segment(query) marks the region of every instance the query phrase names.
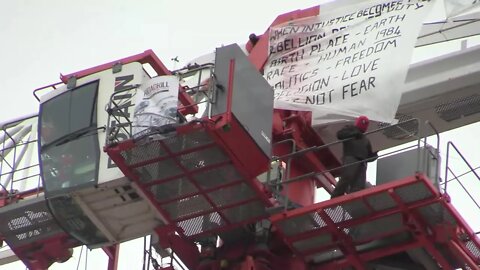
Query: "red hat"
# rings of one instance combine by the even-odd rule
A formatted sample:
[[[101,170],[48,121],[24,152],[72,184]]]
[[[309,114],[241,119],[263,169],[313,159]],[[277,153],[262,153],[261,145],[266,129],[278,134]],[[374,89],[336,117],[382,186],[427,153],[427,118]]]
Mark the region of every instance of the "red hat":
[[[369,121],[368,117],[364,116],[359,116],[355,121],[355,126],[359,128],[363,134],[368,128],[369,122]]]

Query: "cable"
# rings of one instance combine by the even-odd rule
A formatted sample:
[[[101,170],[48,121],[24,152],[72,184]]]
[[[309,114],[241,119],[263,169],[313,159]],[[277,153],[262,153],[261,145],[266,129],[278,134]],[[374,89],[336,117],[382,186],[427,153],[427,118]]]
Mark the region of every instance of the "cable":
[[[85,270],[87,270],[88,260],[88,250],[86,247],[85,258]]]
[[[142,270],[146,270],[146,253],[147,253],[146,249],[146,245],[147,239],[146,241],[146,236],[144,236],[143,239],[144,240],[143,245],[143,263]]]
[[[77,265],[76,270],[80,269],[79,268],[80,263],[81,259],[81,258],[83,251],[84,246],[82,246],[80,251],[80,255],[79,256]]]
[[[149,255],[149,259],[151,259],[152,255],[151,257],[152,251],[152,237],[150,234],[149,243],[149,249],[148,251]],[[148,260],[147,263],[147,270],[150,270],[150,260]]]

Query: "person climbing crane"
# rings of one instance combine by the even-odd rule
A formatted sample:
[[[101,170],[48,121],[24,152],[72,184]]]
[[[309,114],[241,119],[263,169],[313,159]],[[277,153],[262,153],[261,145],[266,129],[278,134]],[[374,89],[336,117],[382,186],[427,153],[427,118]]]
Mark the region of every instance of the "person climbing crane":
[[[367,162],[375,161],[378,157],[377,152],[373,152],[370,141],[364,134],[368,128],[369,120],[366,116],[359,116],[355,121],[354,125],[348,125],[344,127],[337,132],[337,138],[343,141],[343,165],[339,180],[331,195],[332,198],[364,189],[366,185],[366,178]]]

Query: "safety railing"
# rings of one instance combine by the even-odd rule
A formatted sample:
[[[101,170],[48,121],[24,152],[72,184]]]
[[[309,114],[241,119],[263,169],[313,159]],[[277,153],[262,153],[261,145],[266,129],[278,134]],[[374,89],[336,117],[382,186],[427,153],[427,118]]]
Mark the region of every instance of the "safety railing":
[[[140,85],[135,85],[112,94],[106,108],[108,114],[108,118],[106,132],[106,145],[110,145],[128,139],[137,139],[156,134],[168,133],[176,126],[190,122],[206,116],[210,119],[212,111],[211,105],[215,103],[215,90],[219,87],[216,83],[213,64],[206,64],[197,66],[189,67],[171,72],[179,78],[180,85],[179,92],[188,94],[195,103],[185,106],[179,106],[177,109],[178,122],[173,124],[168,124],[164,126],[148,126],[137,124],[135,120],[135,113],[131,114],[126,112],[134,111],[136,104],[136,96],[139,89]],[[186,115],[182,114],[181,110],[193,106],[198,107],[198,112],[194,115]],[[139,128],[143,131],[138,132]]]
[[[278,178],[272,178],[270,172],[267,173],[267,185],[275,196],[281,198],[286,210],[288,203],[288,184],[318,176],[326,176],[331,173],[339,172],[344,169],[358,164],[367,162],[369,159],[360,160],[355,162],[320,171],[314,171],[293,177],[290,177],[290,168],[292,159],[299,157],[308,153],[318,151],[341,144],[354,138],[348,138],[350,139],[338,140],[319,146],[315,146],[298,150],[293,141],[291,153],[281,156],[272,158],[272,164],[275,162],[282,162],[286,165],[283,168],[284,173]],[[436,149],[428,144],[426,138],[419,137],[417,130],[409,131],[402,128],[403,125],[413,122],[419,124],[419,120],[415,118],[392,125],[384,126],[375,130],[365,133],[366,136],[376,133],[382,132],[386,130],[395,128],[405,132],[404,138],[412,137],[416,139],[416,144],[409,145],[401,148],[386,152],[377,157],[382,158],[413,149],[417,149],[417,172],[423,167],[421,155],[430,155],[435,161],[435,171],[439,171],[439,157],[438,159],[439,136],[436,130],[430,123],[426,122],[437,136],[437,147]],[[432,180],[438,182],[438,173],[435,173]],[[278,144],[291,142],[288,140],[275,143]],[[279,195],[281,191],[286,195]]]
[[[469,190],[465,185],[464,181],[460,178],[468,175],[473,175],[475,183],[471,186],[477,186],[480,181],[480,177],[476,170],[480,168],[480,166],[475,168],[471,165],[453,142],[449,141],[447,144],[446,154],[444,183],[443,190],[447,193],[448,183],[452,182],[456,182],[471,200],[478,210],[480,210],[480,204],[473,196]],[[468,170],[462,173],[457,175],[454,171],[451,165],[452,159],[453,158],[451,154],[452,150],[458,156],[463,164],[467,166]]]
[[[164,250],[163,254],[154,253],[160,255],[158,256],[161,258],[156,258],[155,259],[151,244],[148,250],[145,245],[144,243],[145,248],[144,251],[144,264],[142,270],[150,270],[150,264],[152,265],[154,270],[161,269],[177,269],[186,270],[186,267],[178,256],[173,250],[169,248]],[[161,261],[159,263],[158,259]]]
[[[37,125],[38,125],[37,115],[33,115],[9,122],[0,126],[0,193],[0,197],[7,198],[21,192],[32,191],[32,194],[40,194],[42,185],[38,157]]]
[[[200,65],[190,66],[171,72],[179,77],[181,90],[189,95],[193,99],[194,103],[183,107],[194,106],[199,106],[201,107],[198,114],[193,117],[199,117],[206,116],[211,117],[212,109],[210,105],[215,103],[216,99],[215,91],[222,86],[216,84],[214,69],[214,64],[210,63]]]
[[[41,87],[33,90],[33,94],[36,100],[40,102],[40,98],[39,94],[43,95],[48,93],[48,92],[56,90],[65,84],[61,82],[57,82],[57,83],[52,84]]]

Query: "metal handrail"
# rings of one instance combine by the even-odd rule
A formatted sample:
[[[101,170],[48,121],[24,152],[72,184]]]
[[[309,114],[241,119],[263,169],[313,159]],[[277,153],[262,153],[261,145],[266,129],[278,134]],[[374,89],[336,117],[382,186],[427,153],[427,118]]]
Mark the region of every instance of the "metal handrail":
[[[444,181],[450,182],[458,179],[459,179],[459,178],[464,176],[470,173],[472,173],[472,170],[468,170],[468,171],[465,172],[460,174],[455,177],[451,178],[447,180]],[[480,169],[480,166],[477,166],[477,167],[473,169],[473,171],[475,171],[479,169]]]
[[[128,134],[130,135],[131,131],[126,130],[124,126],[120,124],[123,122],[119,119],[115,113],[120,113],[130,126],[131,128],[132,123],[129,118],[125,113],[120,106],[124,104],[117,104],[115,101],[115,97],[120,94],[122,94],[129,91],[136,90],[140,85],[137,84],[115,92],[110,95],[109,102],[107,105],[106,110],[107,114],[108,114],[106,130],[105,129],[106,135],[106,145],[108,145],[112,142],[109,141],[112,133],[112,129],[117,128],[115,135],[116,136],[121,128]],[[109,117],[113,117],[118,123],[115,127],[110,125],[111,122]],[[131,105],[127,107],[131,107]]]
[[[361,160],[347,164],[348,165],[343,165],[333,168],[325,170],[318,172],[312,172],[301,175],[295,177],[276,184],[271,184],[274,185],[278,185],[287,184],[298,181],[302,180],[305,178],[313,177],[319,175],[323,175],[327,173],[345,168],[354,165],[362,163],[368,160],[368,157],[367,159]],[[379,155],[378,158],[391,155],[391,154],[404,151],[411,148],[415,148],[417,146],[413,145],[412,146],[408,146],[404,148],[392,151],[382,155]]]
[[[433,130],[435,134],[437,139],[437,143],[435,156],[437,159],[435,170],[435,180],[438,180],[439,178],[439,169],[440,171],[439,162],[440,164],[439,159],[440,153],[439,155],[440,147],[440,135],[438,131],[435,127],[431,122],[427,120],[425,123],[426,124]],[[427,138],[425,138],[425,145],[427,142]]]
[[[17,189],[16,185],[26,185],[34,183],[33,180],[38,180],[37,184],[37,189],[41,187],[41,177],[39,173],[39,167],[40,165],[38,160],[33,159],[36,155],[32,156],[32,150],[37,147],[38,141],[35,137],[37,131],[32,129],[35,119],[39,115],[35,114],[24,117],[20,119],[16,119],[0,125],[0,130],[4,135],[0,139],[2,146],[0,150],[0,176],[2,188],[8,193],[13,192]]]
[[[447,181],[448,177],[448,172],[450,171],[454,175],[454,179],[456,179],[463,188],[463,185],[458,178],[451,170],[448,165],[449,165],[450,150],[451,146],[461,158],[464,162],[469,168],[471,170],[466,173],[472,172],[477,178],[480,182],[480,177],[475,170],[458,149],[453,142],[449,141],[447,144],[446,162],[445,173],[444,190],[446,193],[447,191],[447,183],[451,181]],[[475,203],[477,202],[471,197],[471,196],[468,191],[464,188],[467,193],[472,199]],[[463,175],[466,174],[465,172]]]
[[[195,73],[196,71],[200,71],[206,68],[212,68],[214,67],[214,63],[205,63],[201,65],[192,65],[188,66],[175,70],[171,71],[171,73],[175,75],[179,74],[184,75],[192,73]],[[184,71],[186,72],[181,72]]]
[[[354,139],[352,138],[346,138],[348,139],[338,140],[334,141],[323,145],[306,148],[303,149],[295,152],[278,157],[276,158],[279,160],[296,157],[306,153],[312,151],[312,152],[321,150],[329,147],[335,145]],[[411,122],[418,122],[418,118],[413,118],[406,121],[397,123],[398,124],[383,127],[378,129],[374,130],[364,133],[366,135],[367,135],[379,132],[390,128],[397,127],[402,124],[408,123]]]
[[[40,98],[37,94],[37,92],[48,89],[49,88],[53,88],[51,89],[56,90],[58,86],[63,85],[63,82],[58,82],[56,83],[55,83],[38,88],[33,90],[33,96],[34,96],[36,100],[40,102]]]
[[[462,182],[458,180],[458,178],[453,172],[450,168],[446,168],[452,173],[453,176],[454,174],[454,177],[458,182],[463,189],[472,200],[477,207],[479,210],[480,208],[480,206],[470,193],[465,187],[462,183]]]
[[[361,160],[344,165],[329,169],[318,172],[312,172],[301,175],[288,179],[286,179],[280,183],[272,183],[269,185],[273,187],[279,185],[288,184],[308,178],[320,175],[324,175],[333,171],[335,171],[351,166],[362,163],[369,160],[368,157],[367,159]],[[354,139],[352,138],[346,138],[348,139],[338,140],[320,146],[316,146],[303,149],[299,151],[295,151],[291,153],[278,157],[274,157],[271,161],[276,161],[283,160],[287,159],[287,161],[293,158],[309,152],[317,151]],[[375,133],[391,128],[396,127],[407,133],[409,132],[405,130],[399,126],[410,122],[419,122],[418,118],[413,118],[406,121],[400,122],[394,125],[387,126],[374,130],[365,133],[365,135],[369,135]],[[394,153],[400,152],[415,147],[415,145],[411,145],[401,149],[395,150],[379,156],[378,157],[388,156]],[[411,135],[418,138],[418,147],[420,144],[420,140],[423,139],[415,134]],[[434,132],[437,130],[433,128]]]

